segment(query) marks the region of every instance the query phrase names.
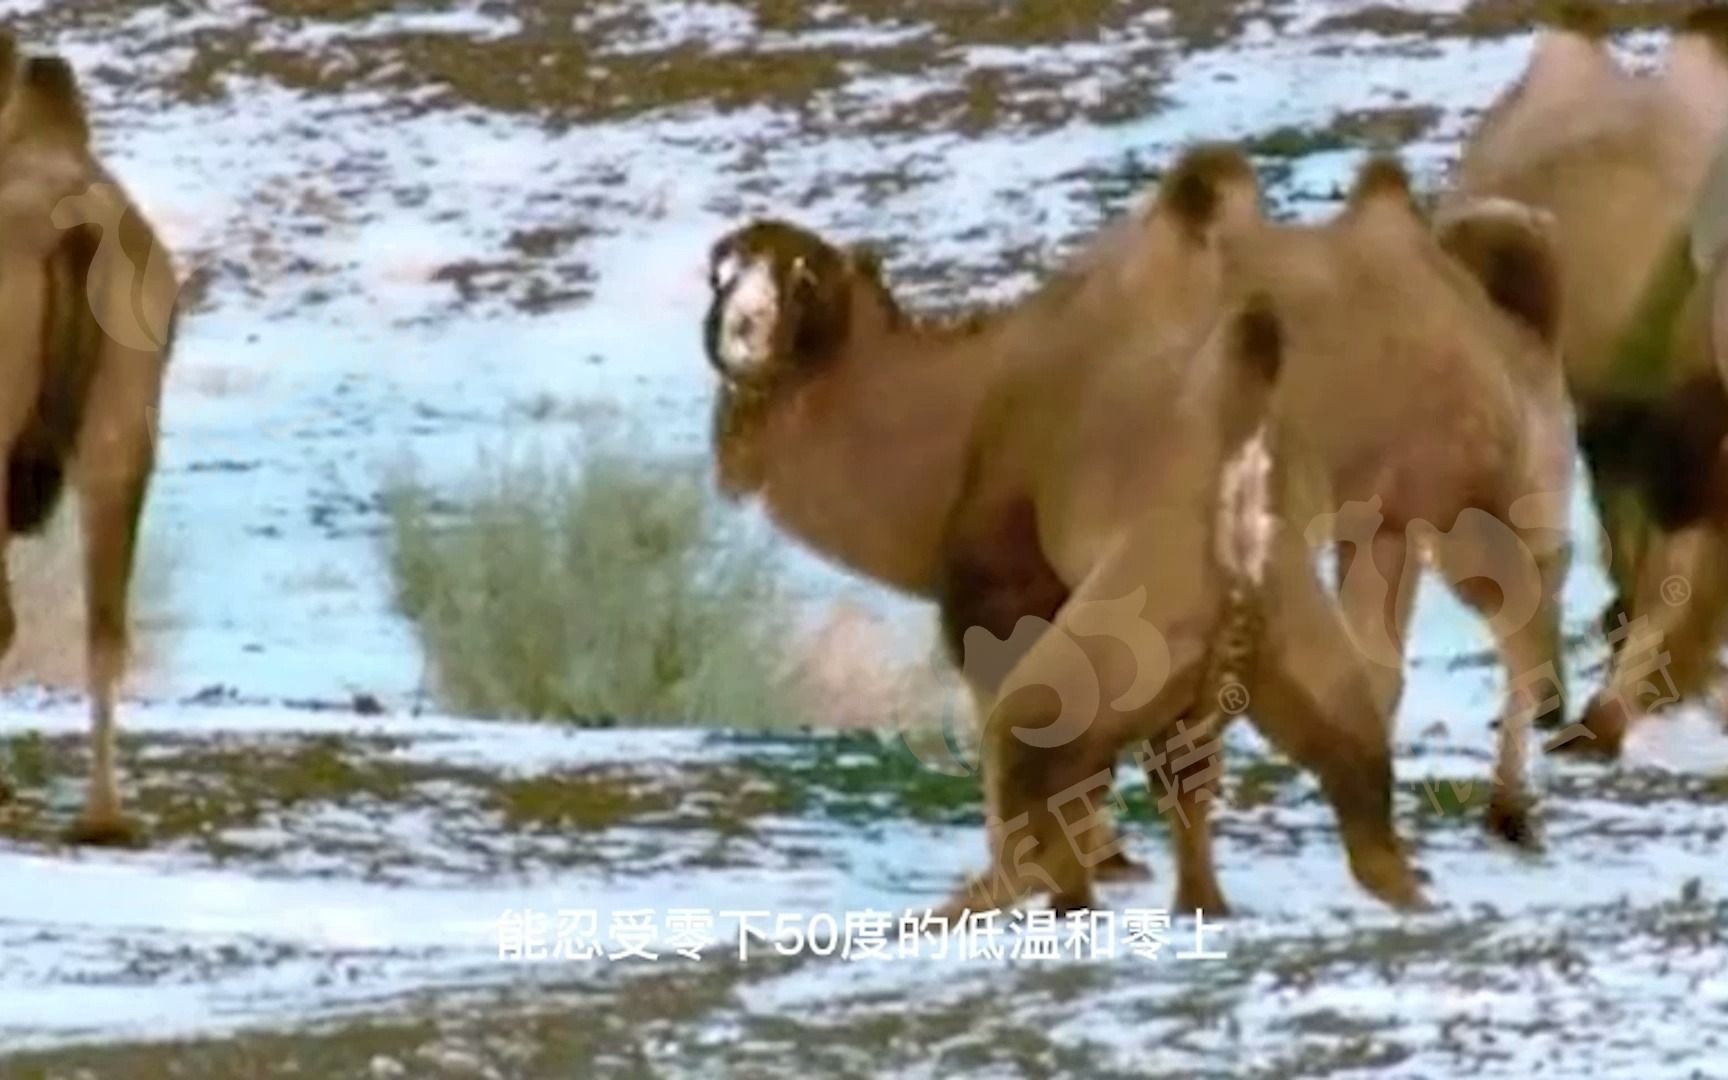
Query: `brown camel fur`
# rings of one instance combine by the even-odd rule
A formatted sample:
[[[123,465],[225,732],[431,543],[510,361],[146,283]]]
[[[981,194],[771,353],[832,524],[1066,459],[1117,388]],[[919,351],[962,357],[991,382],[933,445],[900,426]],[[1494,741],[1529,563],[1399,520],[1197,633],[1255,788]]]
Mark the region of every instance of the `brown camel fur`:
[[[780,223],[759,223],[726,236],[713,250],[714,300],[706,326],[709,359],[724,377],[714,428],[720,486],[734,497],[757,494],[780,526],[841,563],[940,605],[953,649],[986,715],[986,784],[994,817],[1010,821],[1050,787],[989,763],[1001,717],[1049,700],[998,689],[1039,684],[1027,674],[1065,663],[1116,677],[1134,673],[1117,650],[1066,650],[1067,634],[1016,633],[1023,619],[1078,631],[1105,606],[1156,580],[1154,626],[1203,655],[1226,620],[1176,618],[1185,606],[1217,599],[1220,580],[1198,555],[1216,521],[1195,502],[1217,497],[1218,444],[1194,433],[1218,419],[1186,412],[1227,296],[1259,291],[1279,314],[1286,372],[1272,398],[1281,463],[1277,497],[1286,521],[1262,604],[1308,627],[1303,635],[1266,613],[1252,714],[1264,730],[1326,779],[1338,754],[1386,755],[1388,702],[1396,698],[1402,621],[1415,568],[1405,566],[1405,533],[1423,523],[1450,565],[1497,582],[1503,608],[1525,605],[1501,641],[1519,671],[1552,671],[1551,571],[1564,564],[1551,508],[1515,499],[1565,492],[1563,398],[1550,344],[1552,296],[1508,319],[1494,302],[1532,304],[1531,295],[1492,295],[1470,272],[1496,251],[1546,267],[1538,224],[1499,209],[1458,216],[1443,232],[1449,256],[1415,215],[1401,172],[1383,164],[1367,170],[1347,213],[1322,229],[1280,229],[1261,221],[1253,173],[1238,154],[1211,146],[1186,155],[1145,209],[1106,231],[1060,274],[1019,304],[957,324],[936,327],[906,317],[887,292],[873,259]],[[1314,716],[1313,703],[1350,701],[1362,658],[1338,656],[1339,638],[1315,628],[1326,603],[1306,593],[1287,539],[1351,538],[1397,564],[1376,592],[1368,573],[1345,574],[1346,596],[1389,646],[1391,675],[1346,714]],[[1025,765],[1062,774],[1136,738],[1169,761],[1168,728],[1190,705],[1203,669],[1170,667],[1164,708],[1094,716],[1086,754]],[[1222,909],[1194,775],[1177,776],[1178,907]],[[1402,861],[1385,848],[1355,864],[1371,891],[1413,899]],[[1503,832],[1525,833],[1517,753],[1507,754],[1495,816]],[[1316,520],[1323,511],[1380,496],[1379,512]],[[1270,674],[1290,648],[1304,653],[1289,684]],[[1349,325],[1379,300],[1390,305],[1364,334]],[[1529,687],[1517,685],[1509,729],[1528,711]],[[999,645],[980,679],[974,642]],[[1413,424],[1438,425],[1437,440],[1408,440]],[[1163,507],[1164,535],[1136,526]],[[1403,406],[1382,413],[1388,375]],[[1386,270],[1385,259],[1403,259],[1404,284]]]
[[[11,390],[0,410],[0,443],[6,447],[0,538],[39,531],[56,507],[68,471],[78,492],[85,567],[88,678],[92,717],[92,765],[86,804],[71,836],[92,843],[125,842],[133,835],[122,812],[115,774],[115,696],[124,671],[127,642],[127,601],[138,525],[153,464],[161,383],[173,332],[177,287],[170,257],[130,199],[92,155],[84,109],[71,68],[57,57],[21,58],[8,38],[0,71],[0,252],[0,313],[11,347],[4,382]],[[0,576],[0,653],[10,646],[16,627],[8,592]]]

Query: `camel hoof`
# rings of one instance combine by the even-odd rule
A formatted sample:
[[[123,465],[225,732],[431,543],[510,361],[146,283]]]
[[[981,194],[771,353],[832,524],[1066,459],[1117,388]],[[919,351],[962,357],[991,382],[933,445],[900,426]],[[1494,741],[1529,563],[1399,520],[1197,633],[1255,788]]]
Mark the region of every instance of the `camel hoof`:
[[[1094,871],[1096,880],[1100,882],[1117,883],[1147,882],[1153,880],[1154,875],[1148,865],[1117,851],[1098,864]]]
[[[1620,757],[1628,723],[1625,706],[1604,701],[1599,697],[1591,701],[1580,721],[1561,731],[1544,746],[1545,752],[1603,761],[1613,761]]]
[[[1542,851],[1542,844],[1532,820],[1528,801],[1517,798],[1496,796],[1490,800],[1484,822],[1486,827],[1491,834],[1523,851],[1533,853]]]
[[[1421,884],[1424,875],[1401,854],[1381,852],[1351,858],[1351,872],[1362,888],[1395,910],[1417,912],[1434,910],[1434,905],[1426,899]]]
[[[67,842],[77,846],[112,848],[136,848],[144,846],[144,838],[141,831],[132,820],[122,815],[86,815],[81,816],[65,830],[64,836]]]
[[[1220,919],[1229,917],[1232,913],[1230,907],[1221,895],[1215,891],[1209,893],[1202,890],[1196,890],[1191,894],[1185,891],[1179,891],[1174,902],[1173,913],[1186,915],[1198,912],[1208,919],[1216,918]]]
[[[987,875],[975,875],[950,894],[947,900],[931,911],[931,921],[953,929],[961,925],[969,916],[1001,910],[1003,906]]]

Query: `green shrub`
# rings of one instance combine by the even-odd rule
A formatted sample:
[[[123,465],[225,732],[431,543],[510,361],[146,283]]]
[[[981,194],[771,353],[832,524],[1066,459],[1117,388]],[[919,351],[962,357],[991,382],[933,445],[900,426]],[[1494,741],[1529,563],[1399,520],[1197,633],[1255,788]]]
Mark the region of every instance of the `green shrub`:
[[[390,522],[388,552],[398,606],[417,626],[436,691],[445,707],[467,714],[600,721],[780,726],[802,721],[784,662],[794,611],[781,585],[769,542],[751,536],[708,495],[700,462],[645,458],[607,443],[555,464],[540,457],[487,457],[454,506],[442,505],[410,469],[386,485]]]

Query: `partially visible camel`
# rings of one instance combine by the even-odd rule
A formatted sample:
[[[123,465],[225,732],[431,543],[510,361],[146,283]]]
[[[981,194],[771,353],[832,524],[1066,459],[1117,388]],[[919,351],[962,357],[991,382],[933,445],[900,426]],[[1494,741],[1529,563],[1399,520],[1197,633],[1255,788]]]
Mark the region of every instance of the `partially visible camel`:
[[[9,346],[1,362],[8,391],[0,405],[0,439],[7,465],[0,483],[0,555],[9,536],[37,532],[52,515],[69,470],[79,494],[85,573],[88,678],[92,717],[92,766],[85,808],[71,831],[73,840],[95,843],[126,842],[134,835],[122,812],[115,772],[115,698],[126,660],[128,596],[138,525],[153,465],[162,377],[173,335],[177,286],[170,257],[132,201],[93,156],[85,112],[71,67],[56,56],[21,59],[9,38],[0,49],[0,315]],[[0,574],[0,654],[11,645],[16,623],[4,577]]]
[[[1517,613],[1495,626],[1514,673],[1551,674],[1556,644],[1551,585],[1559,580],[1570,435],[1552,342],[1554,305],[1540,220],[1496,206],[1454,215],[1438,243],[1415,213],[1401,170],[1382,162],[1364,171],[1347,211],[1329,227],[1285,230],[1262,221],[1253,171],[1236,151],[1207,146],[1183,156],[1146,207],[1107,230],[1060,274],[1019,303],[948,326],[908,318],[887,291],[874,258],[783,223],[759,222],[724,237],[712,251],[713,299],[706,326],[707,356],[723,378],[714,427],[719,486],[732,497],[759,496],[778,525],[840,563],[940,605],[952,649],[980,701],[997,876],[974,883],[973,899],[1003,903],[1039,886],[1074,904],[1090,896],[1085,868],[1056,852],[1050,798],[1075,781],[1096,780],[1124,744],[1142,739],[1153,758],[1174,760],[1176,721],[1221,722],[1201,687],[1237,621],[1220,610],[1252,611],[1253,656],[1242,663],[1256,724],[1319,777],[1338,812],[1357,879],[1389,903],[1418,903],[1419,893],[1385,819],[1390,707],[1397,697],[1403,620],[1417,569],[1405,561],[1406,531],[1426,532],[1468,601]],[[1267,577],[1243,597],[1205,551],[1219,524],[1217,474],[1231,444],[1217,433],[1242,419],[1212,391],[1232,354],[1229,313],[1247,296],[1265,297],[1276,316],[1283,372],[1269,401],[1278,465]],[[1177,806],[1178,908],[1224,909],[1210,858],[1199,758],[1160,778]],[[1390,573],[1345,573],[1345,591],[1362,639],[1388,643],[1390,674],[1365,682],[1361,655],[1313,580],[1308,545],[1342,533]],[[1508,836],[1527,836],[1519,738],[1538,695],[1514,678],[1492,821]],[[1105,618],[1150,621],[1168,645],[1156,694],[1130,693],[1106,709],[1084,693],[1059,695],[1056,722],[1041,686],[1139,689],[1133,633],[1098,633]],[[1053,725],[1074,738],[1034,752],[1003,733]],[[1371,508],[1312,530],[1296,527],[1350,502]],[[1015,832],[999,826],[1018,821],[1030,836],[1030,869]],[[980,678],[976,644],[998,645]]]
[[[1718,668],[1716,654],[1728,625],[1728,469],[1723,455],[1728,421],[1723,323],[1728,283],[1717,261],[1728,220],[1728,189],[1710,195],[1704,181],[1713,158],[1722,158],[1713,189],[1728,185],[1728,8],[1701,6],[1675,30],[1662,70],[1645,77],[1627,72],[1608,53],[1602,12],[1591,5],[1571,4],[1565,20],[1541,33],[1523,77],[1493,105],[1462,153],[1455,184],[1458,198],[1504,195],[1552,214],[1563,267],[1562,350],[1615,591],[1603,624],[1615,649],[1610,674],[1583,713],[1583,729],[1562,734],[1556,749],[1617,756],[1629,725],[1656,708],[1702,692]]]

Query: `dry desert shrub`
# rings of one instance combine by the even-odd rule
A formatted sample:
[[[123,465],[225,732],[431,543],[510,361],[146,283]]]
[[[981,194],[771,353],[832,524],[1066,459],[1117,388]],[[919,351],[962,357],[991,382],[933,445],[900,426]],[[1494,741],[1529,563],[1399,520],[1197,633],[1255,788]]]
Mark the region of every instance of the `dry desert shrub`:
[[[488,456],[454,495],[445,499],[405,469],[385,485],[391,523],[387,542],[398,607],[412,620],[425,651],[433,690],[444,706],[467,714],[608,722],[776,727],[805,723],[798,699],[788,691],[785,660],[795,606],[783,587],[773,546],[744,532],[707,491],[700,462],[650,458],[604,441],[564,460],[531,455]]]
[[[567,458],[492,454],[452,493],[436,493],[409,465],[385,482],[390,519],[387,552],[398,608],[412,620],[426,655],[430,688],[442,706],[468,715],[655,724],[700,724],[747,728],[914,728],[936,725],[965,705],[963,688],[938,654],[910,660],[899,629],[855,603],[827,602],[814,616],[786,581],[782,542],[749,530],[739,515],[712,497],[703,461],[647,457],[616,437],[589,437]]]

